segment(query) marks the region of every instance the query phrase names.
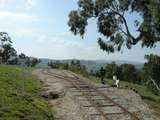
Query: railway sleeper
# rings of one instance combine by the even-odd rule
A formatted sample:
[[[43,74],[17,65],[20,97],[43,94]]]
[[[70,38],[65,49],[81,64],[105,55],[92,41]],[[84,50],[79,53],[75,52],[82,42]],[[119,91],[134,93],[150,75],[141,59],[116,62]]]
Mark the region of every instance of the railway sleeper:
[[[116,105],[110,104],[111,105],[108,104],[106,105],[98,105],[98,107],[109,107],[114,106]],[[92,105],[85,105],[82,107],[95,107]]]
[[[119,112],[121,113],[105,113],[106,117],[107,115],[108,120],[134,120],[130,115],[123,112]],[[90,114],[91,118],[91,120],[106,120],[104,119],[103,118],[101,115],[102,114],[97,113],[99,114]]]

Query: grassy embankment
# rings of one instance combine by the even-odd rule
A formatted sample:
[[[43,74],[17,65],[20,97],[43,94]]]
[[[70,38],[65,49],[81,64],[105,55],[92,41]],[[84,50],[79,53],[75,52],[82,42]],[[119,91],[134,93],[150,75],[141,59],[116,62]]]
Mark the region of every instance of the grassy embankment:
[[[138,92],[138,93],[142,98],[149,106],[154,112],[154,114],[158,115],[160,118],[160,96],[154,95],[152,91],[148,88],[145,86],[131,83],[124,81],[120,81],[120,89],[128,89],[133,90],[133,89]],[[100,84],[100,79],[96,78],[97,77],[90,76],[89,79],[95,83]],[[114,82],[113,80],[105,79],[106,80],[106,84],[108,84],[112,86],[113,84],[114,86]]]
[[[31,69],[25,69],[20,67],[14,66],[0,65],[0,120],[54,120],[53,115],[46,101],[41,98],[38,94],[40,90],[41,86],[40,82],[33,76],[31,74]]]

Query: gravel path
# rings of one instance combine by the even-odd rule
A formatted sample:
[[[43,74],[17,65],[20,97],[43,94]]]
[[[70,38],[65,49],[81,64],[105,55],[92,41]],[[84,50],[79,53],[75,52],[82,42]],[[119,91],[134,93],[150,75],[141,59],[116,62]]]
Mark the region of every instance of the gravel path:
[[[73,92],[71,88],[70,89],[71,84],[65,80],[59,79],[44,73],[42,69],[38,69],[34,71],[33,70],[33,74],[37,76],[41,81],[43,84],[43,89],[42,96],[44,96],[52,107],[55,112],[56,116],[56,120],[104,120],[99,118],[96,119],[96,117],[92,118],[88,115],[95,112],[94,108],[85,108],[81,106],[88,105],[87,101],[83,100],[85,98],[81,97],[77,97],[75,98],[74,94],[78,94],[75,92]],[[114,100],[116,102],[138,116],[140,120],[159,120],[158,118],[154,117],[154,119],[149,110],[148,106],[142,101],[140,96],[132,91],[114,88],[109,87],[99,86],[99,88],[98,89]],[[52,72],[57,74],[64,75],[71,77],[73,77],[74,76],[70,72],[63,70],[49,70]],[[119,109],[115,108],[115,110],[112,106],[112,108],[107,107],[109,108],[104,108],[105,111],[115,111]],[[119,115],[118,117],[114,116],[116,118],[111,120],[124,120],[125,117],[127,118],[127,116],[120,116],[123,118],[121,119]],[[81,75],[77,77],[84,79]],[[126,120],[130,120],[131,119],[126,119]]]

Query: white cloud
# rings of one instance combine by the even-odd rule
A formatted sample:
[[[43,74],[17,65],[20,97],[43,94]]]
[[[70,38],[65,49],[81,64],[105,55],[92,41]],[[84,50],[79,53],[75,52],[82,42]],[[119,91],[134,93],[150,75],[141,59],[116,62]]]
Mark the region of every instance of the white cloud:
[[[7,4],[9,1],[10,0],[0,0],[0,8],[4,8]]]
[[[6,11],[0,11],[0,20],[5,20],[17,22],[18,21],[19,22],[20,21],[25,22],[29,22],[38,21],[38,17],[29,15],[25,13],[21,13]]]
[[[21,45],[15,45],[19,50],[20,52],[21,50],[26,53],[34,56],[39,53],[39,57],[40,56],[46,55],[46,57],[57,58],[78,58],[82,57],[87,58],[96,58],[98,52],[95,53],[97,46],[92,44],[86,44],[85,41],[77,40],[72,40],[76,38],[74,37],[73,39],[73,35],[69,32],[64,32],[60,33],[55,31],[54,34],[43,33],[47,30],[42,29],[34,26],[34,23],[41,22],[39,21],[39,17],[29,14],[29,12],[28,11],[24,11],[25,9],[28,10],[32,9],[33,7],[37,5],[37,0],[24,0],[23,4],[20,3],[21,0],[0,0],[0,5],[2,2],[3,6],[7,6],[7,4],[9,4],[17,2],[21,4],[22,6],[16,10],[10,10],[4,8],[4,9],[0,11],[0,31],[5,31],[10,33],[14,36],[13,38],[13,42],[16,43],[20,44],[21,42],[19,41],[24,41],[27,43],[26,41],[30,41],[28,43],[30,45],[25,44],[24,46],[25,46],[23,49]],[[42,47],[38,48],[40,49],[35,49],[35,44]],[[55,51],[53,52],[48,52],[50,51]],[[29,48],[33,47],[33,49]]]
[[[36,0],[26,0],[26,1],[25,5],[27,10],[29,10],[36,6],[37,3]]]
[[[0,31],[4,31],[15,35],[18,37],[27,36],[29,36],[33,34],[38,30],[32,26],[35,22],[39,21],[39,18],[37,16],[33,16],[25,13],[12,12],[6,11],[0,11]]]
[[[38,3],[37,0],[0,0],[0,8],[3,9],[7,9],[5,8],[10,9],[11,8],[12,9],[12,4],[14,7],[13,8],[17,8],[12,10],[15,10],[22,11],[26,11],[30,10],[36,6],[37,6]]]

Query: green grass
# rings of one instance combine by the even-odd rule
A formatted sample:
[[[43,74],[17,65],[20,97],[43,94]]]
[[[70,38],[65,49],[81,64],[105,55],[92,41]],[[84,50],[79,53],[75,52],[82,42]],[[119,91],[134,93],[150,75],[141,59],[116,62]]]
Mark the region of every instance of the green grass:
[[[160,96],[158,96],[154,94],[153,93],[150,89],[145,86],[131,83],[129,82],[124,81],[120,81],[120,88],[118,89],[126,89],[133,90],[133,89],[138,92],[138,93],[142,98],[144,101],[145,102],[149,105],[150,109],[152,109],[154,113],[155,114],[160,117]],[[100,79],[92,76],[90,76],[89,79],[95,83],[98,84],[100,84]],[[108,83],[110,86],[114,85],[114,81],[113,80],[105,79],[107,85]]]
[[[53,115],[46,101],[41,98],[38,94],[40,90],[41,86],[40,82],[33,76],[31,74],[31,69],[27,68],[28,69],[25,69],[21,67],[4,65],[0,65],[0,120],[24,120],[22,119],[29,120],[53,120]]]

